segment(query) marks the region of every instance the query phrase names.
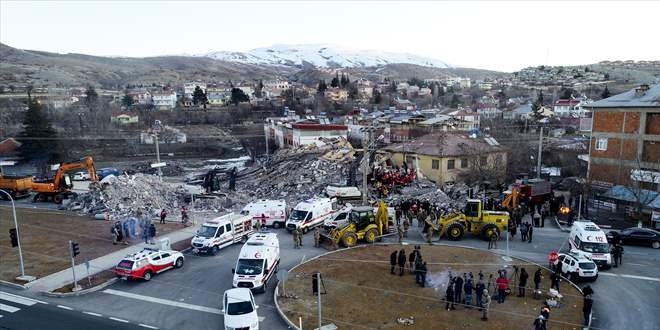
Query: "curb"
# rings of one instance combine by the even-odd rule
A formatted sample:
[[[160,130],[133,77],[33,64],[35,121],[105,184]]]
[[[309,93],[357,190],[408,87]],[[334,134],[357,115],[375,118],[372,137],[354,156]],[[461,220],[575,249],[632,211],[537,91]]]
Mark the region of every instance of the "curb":
[[[358,245],[348,248],[343,248],[318,255],[294,266],[287,271],[290,272],[300,266],[308,262],[329,254],[341,251],[359,248],[364,248],[369,246],[378,245],[386,246],[393,245],[401,245],[401,243],[374,243],[370,244]],[[291,329],[300,330],[300,328],[295,324],[285,315],[280,306],[278,301],[279,285],[279,281],[278,281],[274,291],[274,295],[273,296],[275,305],[277,312],[281,318]],[[523,258],[515,257],[510,258],[515,259],[540,267],[546,271],[553,272],[549,268]],[[483,250],[475,247],[456,245],[452,245],[441,243],[435,243],[432,245],[454,247],[477,250],[483,251]],[[583,294],[582,289],[575,283],[561,276],[562,280],[565,281],[575,288],[580,294]],[[506,255],[496,252],[489,252],[502,257]],[[559,223],[556,224],[563,230]]]
[[[555,215],[554,219],[557,226],[562,232],[570,232],[570,229],[564,228],[564,225],[563,227],[556,216]]]
[[[112,279],[93,287],[83,290],[75,292],[60,293],[56,292],[42,292],[42,296],[43,295],[50,297],[59,298],[63,298],[83,295],[89,293],[95,292],[115,283],[120,279],[116,278],[112,278]]]
[[[0,280],[0,285],[10,287],[16,289],[25,290],[29,289],[26,286],[19,284],[2,280]]]

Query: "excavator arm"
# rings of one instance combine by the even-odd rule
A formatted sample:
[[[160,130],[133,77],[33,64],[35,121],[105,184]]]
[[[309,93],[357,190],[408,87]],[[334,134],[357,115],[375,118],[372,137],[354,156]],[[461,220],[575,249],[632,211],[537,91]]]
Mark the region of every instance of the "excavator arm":
[[[87,169],[90,176],[91,182],[99,182],[96,172],[93,160],[91,156],[87,156],[76,162],[62,163],[58,169],[55,175],[53,183],[55,188],[59,187],[62,179],[66,173],[74,170],[83,169]]]
[[[502,202],[501,205],[505,208],[509,210],[512,210],[518,208],[519,198],[520,193],[519,189],[514,187],[511,191],[511,195],[510,193]]]

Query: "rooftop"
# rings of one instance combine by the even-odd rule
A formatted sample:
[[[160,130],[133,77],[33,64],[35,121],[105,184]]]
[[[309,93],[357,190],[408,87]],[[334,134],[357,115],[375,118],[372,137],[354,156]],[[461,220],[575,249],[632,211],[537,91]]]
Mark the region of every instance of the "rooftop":
[[[499,145],[493,145],[485,140],[478,138],[470,138],[463,134],[452,134],[435,133],[423,136],[417,139],[406,142],[407,143],[395,144],[382,149],[390,152],[400,152],[421,154],[425,155],[443,157],[473,155],[487,153],[502,152],[507,150]]]
[[[586,108],[619,108],[642,107],[660,107],[660,84],[650,85],[652,86],[642,85],[637,87],[629,91],[601,100],[585,105]]]

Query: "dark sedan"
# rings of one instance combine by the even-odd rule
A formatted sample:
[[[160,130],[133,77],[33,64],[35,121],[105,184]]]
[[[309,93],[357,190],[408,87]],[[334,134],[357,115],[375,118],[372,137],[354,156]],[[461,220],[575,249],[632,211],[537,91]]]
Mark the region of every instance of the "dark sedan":
[[[633,227],[631,228],[624,229],[619,232],[610,231],[607,235],[608,240],[611,244],[619,241],[627,245],[639,245],[650,246],[656,249],[660,248],[660,232],[656,230],[645,228],[641,228]]]

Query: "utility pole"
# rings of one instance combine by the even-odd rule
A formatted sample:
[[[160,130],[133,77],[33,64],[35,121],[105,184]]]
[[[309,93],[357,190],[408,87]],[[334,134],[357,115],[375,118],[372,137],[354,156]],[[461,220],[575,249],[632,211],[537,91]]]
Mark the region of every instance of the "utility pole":
[[[544,127],[540,126],[539,133],[538,156],[537,159],[537,178],[541,178],[542,154],[543,133],[543,128]]]
[[[318,314],[318,330],[322,330],[322,316],[321,295],[321,273],[317,273],[316,283],[317,285],[317,289]]]
[[[18,246],[19,262],[21,274],[17,279],[29,282],[35,279],[33,276],[29,276],[25,275],[24,264],[21,246],[20,243],[20,238],[15,205],[13,197],[7,191],[0,189],[0,192],[4,193],[11,202],[12,206],[12,211],[14,222],[14,231],[16,238],[15,237],[16,243],[17,248]],[[10,237],[12,231],[10,229]]]
[[[156,152],[157,160],[157,164],[159,164],[161,163],[160,159],[159,146],[159,138],[157,132],[155,135],[154,133],[155,140]],[[163,181],[162,180],[162,171],[160,165],[158,168],[158,172],[159,180]]]
[[[362,189],[363,187],[362,196],[362,201],[363,205],[367,205],[368,199],[368,177],[367,179],[369,167],[370,151],[370,145],[371,141],[370,137],[370,131],[364,128],[363,132],[364,136],[363,137],[365,141],[363,149],[364,150],[363,155],[363,172]]]

